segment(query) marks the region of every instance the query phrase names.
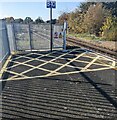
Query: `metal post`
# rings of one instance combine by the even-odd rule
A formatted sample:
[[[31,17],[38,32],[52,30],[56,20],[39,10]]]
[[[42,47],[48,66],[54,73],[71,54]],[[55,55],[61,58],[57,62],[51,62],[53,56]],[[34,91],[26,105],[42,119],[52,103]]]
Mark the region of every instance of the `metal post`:
[[[17,45],[17,43],[15,31],[15,24],[14,23],[10,24],[12,25],[12,30],[14,38],[14,46],[16,52],[18,50]]]
[[[50,36],[51,40],[50,38],[50,47],[52,53],[53,40],[53,36],[52,25],[52,7],[50,7],[50,25],[51,29]]]
[[[66,30],[64,30],[63,35],[63,50],[66,51]]]
[[[69,50],[66,50],[66,35],[67,25],[67,21],[64,21],[63,36],[63,52],[67,52]]]
[[[31,35],[31,27],[29,22],[29,39],[30,49],[32,52],[32,48]]]

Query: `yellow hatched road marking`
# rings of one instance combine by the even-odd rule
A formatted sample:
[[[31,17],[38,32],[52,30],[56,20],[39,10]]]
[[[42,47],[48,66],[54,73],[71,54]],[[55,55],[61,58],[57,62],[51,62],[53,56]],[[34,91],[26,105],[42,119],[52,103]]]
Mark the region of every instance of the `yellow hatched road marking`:
[[[32,67],[32,69],[28,69],[27,71],[34,69],[37,69],[35,68],[40,69],[46,71],[50,72],[49,71],[49,70],[42,68],[37,67],[39,66],[36,67],[32,65],[24,64],[28,61],[22,63],[15,61],[15,63],[19,63],[17,66],[20,64],[22,64],[26,66]],[[12,79],[18,76],[18,74],[14,76],[8,79]],[[22,76],[27,77],[29,76],[24,76],[23,73],[23,72],[19,74]],[[45,55],[46,56],[52,53],[49,53]],[[29,61],[32,61],[36,59],[33,58],[33,59]],[[40,59],[43,55],[44,56],[43,54],[41,57],[40,55]],[[55,52],[54,50],[53,54]],[[25,72],[26,72],[26,71],[25,70]]]
[[[14,74],[20,76],[26,77],[28,76],[22,75],[22,74],[11,71],[8,70],[6,71],[12,74]]]
[[[73,51],[75,50],[73,50],[69,52],[61,55],[53,59],[42,64],[36,67],[40,67],[49,63],[57,59],[62,57],[63,56],[68,54]],[[36,68],[31,68],[33,69],[30,69],[21,73],[22,74],[24,74],[30,71],[35,69]]]
[[[84,67],[81,71],[83,71],[90,67],[100,56],[97,56],[96,58],[92,60],[89,64]]]
[[[24,64],[24,63],[30,62],[30,61],[37,60],[40,58],[44,57],[44,56],[47,56],[50,55],[51,53],[49,53],[45,55],[38,54],[38,55],[41,55],[40,57],[37,58],[30,58],[31,57],[23,56],[23,58],[28,58],[29,60],[26,61],[21,63],[19,62],[20,63],[12,66],[12,67],[9,67],[10,68],[18,66],[19,64]],[[16,60],[20,58],[22,58],[22,56],[19,55],[16,55],[19,56],[19,57],[16,58],[11,60],[10,60],[11,62],[12,60]],[[33,54],[33,53],[29,53],[28,55]],[[53,51],[52,53],[55,53],[56,51]],[[13,61],[13,62],[16,62],[16,61]],[[18,62],[18,61],[17,62]]]
[[[4,70],[7,66],[12,56],[13,55],[10,55],[2,68],[0,72],[0,79],[1,79],[4,72]]]
[[[20,78],[11,79],[13,80],[21,80],[30,79],[35,78],[33,79],[38,78],[43,78],[56,76],[67,75],[79,73],[82,71],[74,71],[72,72],[68,72],[55,74],[52,74],[49,76],[44,75],[40,76],[26,77]],[[106,70],[110,69],[108,66],[107,68],[103,68],[90,70],[88,69],[81,72],[89,72],[95,71],[99,70],[97,71]],[[5,79],[7,80],[4,79],[3,81],[10,80],[12,80],[10,79]]]
[[[62,66],[60,67],[48,74],[45,76],[48,76],[58,71],[63,68],[67,65],[69,64],[80,57],[85,54],[85,52],[79,55],[75,58],[68,62]]]
[[[23,65],[28,66],[33,68],[29,69],[28,70],[21,73],[17,73],[12,71],[8,71],[6,67],[7,65],[3,67],[1,71],[0,76],[1,78],[4,71],[8,72],[7,71],[16,75],[7,79],[8,80],[12,80],[16,79],[15,80],[31,78],[38,78],[52,76],[64,75],[78,73],[82,72],[95,71],[103,70],[108,69],[113,69],[117,70],[116,66],[115,68],[116,63],[115,61],[108,59],[104,59],[106,58],[97,54],[94,54],[98,57],[93,58],[95,57],[88,57],[94,59],[91,62],[78,60],[78,58],[82,56],[85,57],[86,53],[85,52],[72,59],[68,58],[67,59],[68,60],[70,60],[70,61],[64,64],[62,63],[52,62],[60,58],[61,59],[62,59],[66,60],[66,58],[61,58],[64,56],[70,53],[71,52],[77,50],[75,49],[71,50],[73,51],[68,52],[57,57],[55,56],[50,55],[50,54],[55,53],[57,52],[55,51],[44,55],[37,53],[30,53],[26,55],[26,56],[23,56],[23,58],[27,58],[30,59],[26,61],[21,63],[17,61],[11,61],[15,59],[16,60],[20,58],[22,58],[22,56],[18,55],[16,56],[20,56],[11,60],[11,57],[9,60],[9,57],[7,62],[12,62],[17,63],[17,64],[7,68],[11,68],[22,64]],[[32,70],[36,69],[36,68],[40,70],[41,70],[49,72],[48,74],[44,75],[30,77],[23,75],[26,73]],[[58,71],[64,67],[67,66],[73,68],[78,68],[82,70],[80,71],[76,71],[61,73],[56,71]],[[59,67],[53,71],[54,70],[50,70],[43,68],[40,67],[49,63],[50,63],[60,65],[60,67]],[[87,64],[84,68],[80,67],[76,67],[71,65],[68,65],[73,61],[85,63],[87,63]],[[34,66],[26,63],[32,61],[33,63],[33,60],[43,61],[44,63],[40,65],[36,66]],[[105,66],[105,68],[91,69],[87,69],[92,65],[94,64],[97,65]],[[52,59],[48,61],[40,59],[40,60],[38,59],[46,56],[53,57]],[[27,56],[27,55],[32,55],[35,54],[40,55],[39,57],[35,58],[31,58]],[[110,65],[106,63],[104,63],[99,60],[103,60],[107,61],[112,62],[112,65]],[[96,61],[100,62],[101,63],[95,63]],[[15,78],[19,76],[20,76],[22,77],[19,78]],[[93,54],[95,53],[91,53],[89,54]],[[7,64],[9,63],[4,63]]]

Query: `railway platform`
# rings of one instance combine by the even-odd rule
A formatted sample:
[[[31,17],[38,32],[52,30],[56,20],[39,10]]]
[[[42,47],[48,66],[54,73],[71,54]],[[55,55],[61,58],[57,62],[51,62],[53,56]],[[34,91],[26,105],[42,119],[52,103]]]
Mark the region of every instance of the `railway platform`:
[[[54,50],[53,52],[47,51],[34,51],[21,53],[10,55],[1,71],[1,75],[2,79],[1,78],[2,90],[2,118],[9,118],[14,119],[18,118],[27,119],[37,119],[41,118],[50,119],[70,119],[89,118],[94,120],[97,119],[107,119],[111,118],[112,119],[116,118],[117,101],[116,92],[116,74],[117,70],[116,68],[117,62],[110,58],[99,54],[94,52],[89,51],[85,49],[78,48],[76,49],[71,49],[67,51],[69,52],[63,53],[62,51],[58,51]]]

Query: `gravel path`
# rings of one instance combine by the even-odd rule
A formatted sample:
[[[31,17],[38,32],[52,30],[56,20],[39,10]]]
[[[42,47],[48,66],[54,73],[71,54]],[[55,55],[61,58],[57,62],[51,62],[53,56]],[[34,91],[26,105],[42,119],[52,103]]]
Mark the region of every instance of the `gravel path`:
[[[81,38],[78,40],[81,40],[85,42],[90,43],[93,45],[102,47],[110,50],[117,51],[117,41],[106,41],[92,40],[86,40]],[[72,38],[76,39],[76,37],[72,37]],[[70,37],[72,36],[68,36]],[[77,39],[78,39],[79,38],[77,38]]]

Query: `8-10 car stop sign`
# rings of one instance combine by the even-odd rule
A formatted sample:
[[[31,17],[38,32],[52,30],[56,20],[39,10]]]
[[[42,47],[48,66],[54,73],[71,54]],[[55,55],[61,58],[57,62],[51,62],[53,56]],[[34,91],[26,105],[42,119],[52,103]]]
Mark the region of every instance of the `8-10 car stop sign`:
[[[56,8],[56,1],[53,1],[47,0],[47,4],[46,2],[47,8]]]

